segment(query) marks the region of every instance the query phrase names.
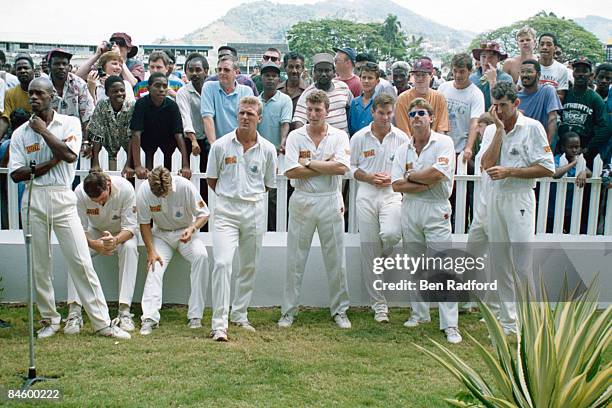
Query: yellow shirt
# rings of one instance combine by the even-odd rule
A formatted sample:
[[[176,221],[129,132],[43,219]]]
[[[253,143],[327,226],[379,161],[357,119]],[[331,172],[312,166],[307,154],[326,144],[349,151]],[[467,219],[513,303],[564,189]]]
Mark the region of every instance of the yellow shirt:
[[[10,122],[10,116],[13,111],[20,108],[31,114],[32,113],[32,109],[30,105],[28,93],[21,88],[21,86],[16,86],[6,91],[5,97],[5,103],[4,110],[1,116],[5,118]]]

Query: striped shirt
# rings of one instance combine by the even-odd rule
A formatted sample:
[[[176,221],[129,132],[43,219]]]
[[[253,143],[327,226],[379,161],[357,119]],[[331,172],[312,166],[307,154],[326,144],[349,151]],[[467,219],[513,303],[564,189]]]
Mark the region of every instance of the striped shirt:
[[[332,89],[326,93],[330,101],[330,105],[326,121],[327,124],[348,133],[347,110],[350,106],[353,96],[348,86],[342,81],[334,79],[332,82]],[[309,94],[318,89],[314,84],[306,88],[298,100],[293,119],[293,122],[307,123],[306,104],[306,99]]]

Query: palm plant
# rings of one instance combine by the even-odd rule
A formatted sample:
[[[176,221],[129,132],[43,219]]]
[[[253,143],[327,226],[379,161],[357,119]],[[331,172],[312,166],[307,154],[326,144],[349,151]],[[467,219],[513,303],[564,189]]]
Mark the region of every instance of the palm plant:
[[[493,345],[493,353],[488,350],[472,336],[467,335],[475,344],[491,375],[488,381],[446,347],[432,340],[438,350],[433,352],[415,344],[416,347],[437,361],[466,386],[471,394],[471,399],[446,399],[450,405],[458,407],[517,408],[583,408],[607,407],[612,401],[612,361],[604,362],[602,356],[611,342],[612,307],[608,306],[603,312],[596,311],[598,295],[595,282],[583,293],[577,296],[576,292],[569,294],[565,284],[560,299],[566,299],[553,307],[549,301],[542,281],[541,288],[541,301],[535,301],[532,292],[523,287],[517,288],[518,300],[518,328],[516,349],[513,354],[511,346],[495,316],[485,304],[479,302]]]

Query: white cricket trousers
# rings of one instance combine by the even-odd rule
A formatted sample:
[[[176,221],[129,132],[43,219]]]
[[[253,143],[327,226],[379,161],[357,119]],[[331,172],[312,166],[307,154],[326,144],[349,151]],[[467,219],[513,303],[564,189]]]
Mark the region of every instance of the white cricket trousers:
[[[190,263],[190,276],[191,290],[188,302],[188,319],[197,318],[202,319],[205,303],[205,296],[208,280],[208,254],[204,243],[195,232],[188,243],[183,243],[178,240],[185,229],[171,230],[161,230],[155,227],[153,231],[153,243],[156,251],[163,261],[163,266],[156,262],[153,270],[148,270],[143,292],[141,305],[143,313],[141,320],[151,319],[159,323],[162,303],[163,281],[164,274],[176,250]]]
[[[77,199],[75,193],[67,187],[57,186],[34,186],[32,191],[31,210],[31,228],[32,238],[34,281],[36,288],[36,299],[39,311],[42,319],[51,321],[52,324],[60,324],[62,316],[56,311],[54,290],[52,283],[52,265],[50,240],[51,230],[55,233],[62,253],[75,286],[76,292],[80,298],[95,331],[102,329],[110,325],[109,313],[100,282],[93,266],[84,231],[77,213],[76,205]],[[22,219],[27,220],[27,189],[22,200]]]
[[[116,251],[118,259],[118,276],[119,298],[119,303],[131,306],[134,291],[136,282],[138,261],[139,257],[138,250],[138,239],[136,235],[117,246]],[[67,300],[68,304],[75,303],[81,306],[81,301],[75,288],[74,283],[69,275],[67,281]],[[97,239],[102,236],[102,232],[95,229],[90,229],[87,233],[93,239]],[[90,255],[93,257],[99,256],[98,252],[90,248]],[[112,234],[116,236],[116,232]]]
[[[330,311],[332,316],[341,313],[345,313],[349,307],[349,298],[345,259],[343,200],[339,192],[321,193],[307,193],[295,190],[290,199],[287,246],[287,267],[284,298],[281,313],[293,316],[298,315],[299,301],[305,268],[315,230],[318,232],[324,262],[328,279],[330,302]]]
[[[394,246],[401,240],[401,226],[400,222],[402,194],[393,192],[392,187],[378,188],[367,183],[359,182],[356,203],[361,249],[361,262],[362,278],[374,312],[381,312],[388,313],[387,302],[383,292],[374,288],[374,282],[382,276],[374,274],[373,269],[374,259],[390,253]]]
[[[402,237],[405,251],[408,256],[416,257],[425,256],[436,256],[437,253],[450,249],[452,243],[451,222],[451,204],[446,200],[424,200],[411,198],[405,199],[402,204],[401,215]],[[458,302],[438,302],[441,330],[451,327],[458,327]],[[412,316],[421,321],[426,321],[430,320],[429,302],[421,300],[423,297],[419,290],[415,290],[411,297]],[[417,271],[413,278],[419,279],[419,276],[424,276],[421,272]]]
[[[528,191],[506,192],[493,191],[491,202],[488,208],[488,218],[491,252],[491,259],[493,278],[498,280],[498,291],[500,299],[500,322],[504,328],[516,330],[516,312],[514,280],[514,271],[520,280],[520,285],[528,284],[533,291],[532,256],[531,244],[534,240],[535,228],[535,195],[533,189]]]
[[[266,230],[265,200],[249,201],[217,196],[212,216],[212,236],[214,260],[214,266],[212,274],[212,330],[228,329],[228,315],[232,322],[248,322],[247,310],[252,297],[256,271],[261,251],[263,236]],[[235,281],[234,296],[231,307],[231,316],[229,316],[230,306],[232,266],[236,249],[238,249],[239,263],[239,271]]]

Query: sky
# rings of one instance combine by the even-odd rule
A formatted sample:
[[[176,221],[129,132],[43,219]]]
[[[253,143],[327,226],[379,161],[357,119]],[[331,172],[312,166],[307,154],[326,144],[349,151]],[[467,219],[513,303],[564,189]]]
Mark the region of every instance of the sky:
[[[62,0],[62,8],[46,6],[51,2],[36,0],[0,0],[3,18],[0,27],[0,41],[3,33],[20,34],[42,38],[64,38],[71,42],[95,43],[107,38],[111,32],[122,31],[129,33],[136,44],[146,44],[164,36],[170,39],[182,37],[186,34],[205,26],[226,13],[229,9],[252,0],[228,0],[218,1],[182,0],[178,2],[154,0],[111,2],[86,2],[74,0]],[[542,10],[553,11],[557,16],[569,18],[583,17],[587,15],[598,15],[612,20],[612,4],[603,0],[509,0],[505,8],[502,1],[478,0],[441,1],[437,2],[408,0],[393,0],[398,4],[434,21],[453,28],[479,32],[500,27],[531,16]],[[277,3],[305,4],[318,2],[314,0],[278,0]]]

